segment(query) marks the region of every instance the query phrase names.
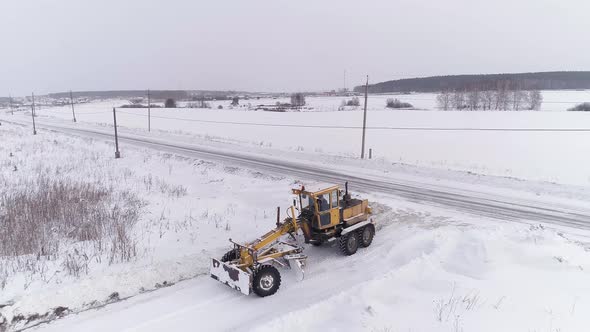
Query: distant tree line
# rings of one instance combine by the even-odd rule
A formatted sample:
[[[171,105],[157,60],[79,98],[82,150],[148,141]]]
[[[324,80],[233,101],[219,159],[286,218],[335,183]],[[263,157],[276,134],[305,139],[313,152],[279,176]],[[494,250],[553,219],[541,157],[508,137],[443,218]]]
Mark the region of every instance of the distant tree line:
[[[247,94],[247,92],[227,91],[201,90],[154,90],[150,90],[152,99],[157,100],[164,100],[168,98],[185,101],[196,100],[203,98],[206,100],[231,100],[231,96],[239,94]],[[144,98],[147,93],[147,89],[145,90],[132,90],[110,91],[74,91],[73,94],[74,98],[108,99],[121,98],[119,99]],[[64,98],[69,99],[70,96],[69,92],[61,92],[59,93],[52,93],[48,94],[48,97],[56,99]]]
[[[523,89],[524,83],[517,81],[500,81],[493,84],[473,84],[463,89],[452,90],[444,90],[437,95],[436,100],[438,108],[442,110],[497,110],[506,111],[511,110],[515,111],[524,110],[539,110],[541,106],[543,99],[541,92],[536,89],[527,90]]]
[[[437,76],[432,77],[403,79],[384,82],[369,85],[369,93],[376,93],[407,92],[435,92],[443,90],[451,91],[462,90],[466,89],[474,84],[495,85],[500,82],[511,81],[518,81],[522,86],[522,90],[547,90],[570,89],[590,89],[590,71],[578,72],[548,72],[507,74],[473,75]],[[362,93],[366,87],[358,86],[353,90]]]

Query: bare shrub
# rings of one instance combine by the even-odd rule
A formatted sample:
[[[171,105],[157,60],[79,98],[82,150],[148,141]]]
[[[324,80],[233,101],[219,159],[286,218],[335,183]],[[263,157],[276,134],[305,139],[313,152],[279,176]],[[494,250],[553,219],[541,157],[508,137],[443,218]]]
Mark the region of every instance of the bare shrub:
[[[89,271],[89,257],[84,253],[81,254],[77,249],[72,253],[68,253],[63,261],[62,266],[67,273],[72,276],[79,277],[81,273],[87,274]]]
[[[409,103],[405,102],[401,102],[399,99],[389,98],[388,98],[386,102],[386,106],[387,108],[400,109],[409,108],[413,108],[413,105]]]
[[[471,311],[479,308],[482,302],[479,292],[473,291],[461,297],[455,294],[456,286],[454,283],[449,299],[441,298],[434,301],[436,318],[440,322],[448,322],[451,317],[455,317],[455,331],[461,331],[459,319],[460,315],[456,314],[457,310],[467,311]]]
[[[167,98],[165,102],[165,108],[176,108],[177,106],[177,105],[175,100],[171,98]]]
[[[169,193],[170,196],[177,198],[179,198],[187,195],[187,188],[181,185],[177,186],[175,186],[170,188]]]
[[[496,96],[496,91],[491,90],[487,89],[489,90],[484,90],[481,97],[482,101],[482,109],[485,110],[491,110],[493,107]]]
[[[530,90],[532,91],[528,91],[528,97],[527,99],[529,103],[529,110],[539,110],[541,107],[543,101],[543,97],[540,91],[538,90]]]
[[[517,86],[511,91],[510,96],[512,104],[512,110],[517,111],[521,110],[523,103],[524,105],[527,101],[526,99],[527,95],[526,93],[519,89],[519,87]]]
[[[467,92],[466,96],[467,108],[473,111],[479,109],[481,102],[481,92],[477,87],[473,87]]]
[[[131,261],[130,260],[137,255],[136,244],[130,236],[128,230],[128,229],[124,223],[116,223],[118,224],[113,224],[110,236],[111,238],[111,249],[109,255],[109,263],[113,263],[118,261],[123,262]]]
[[[203,109],[207,109],[211,108],[211,104],[203,99],[199,99],[188,104],[187,107],[190,108]]]
[[[590,103],[586,102],[578,105],[572,108],[568,109],[568,111],[583,111],[590,112]]]
[[[179,198],[187,195],[188,190],[185,186],[179,185],[172,185],[168,183],[164,180],[160,178],[156,178],[155,180],[157,187],[162,194],[166,194],[172,197]],[[144,177],[144,183],[147,189],[148,183],[151,189],[152,183],[152,178],[150,173],[149,177]]]
[[[295,93],[291,95],[291,105],[296,107],[305,106],[306,104],[305,95],[302,93]]]
[[[439,109],[445,110],[445,111],[450,109],[452,104],[452,96],[450,92],[445,90],[438,94],[436,98],[437,100],[437,105]]]
[[[0,290],[1,290],[5,288],[8,281],[9,273],[9,272],[6,265],[4,264],[0,264]],[[1,324],[1,320],[0,322]]]
[[[474,293],[463,296],[462,300],[465,310],[472,310],[477,307],[480,303],[481,302],[481,298],[478,292],[474,292]]]
[[[360,106],[360,101],[358,97],[353,97],[352,99],[345,101],[345,106]]]
[[[496,98],[495,103],[496,105],[495,110],[501,110],[506,111],[510,109],[510,91],[511,81],[502,81],[497,83],[496,92]]]
[[[521,88],[523,84],[517,81],[500,81],[494,86],[489,85],[483,86],[475,84],[467,87],[463,90],[457,90],[453,92],[443,91],[438,94],[436,98],[438,108],[444,110],[452,109],[461,110],[501,110],[505,111],[509,110],[513,110],[517,111],[525,109],[532,110],[539,110],[543,101],[542,93],[538,90],[523,91]]]
[[[106,253],[107,250],[114,251],[121,260],[128,260],[134,255],[129,255],[129,239],[119,234],[131,228],[138,219],[144,203],[130,192],[119,192],[94,184],[78,182],[67,179],[52,180],[41,174],[35,178],[27,180],[23,185],[10,191],[0,189],[0,205],[2,212],[0,216],[0,256],[13,257],[32,255],[38,259],[58,257],[60,250],[60,245],[64,242],[89,242],[101,253]],[[66,257],[66,269],[75,274],[80,270],[72,257]],[[115,239],[110,246],[105,246],[102,239]]]
[[[500,307],[504,300],[505,300],[506,296],[502,296],[496,303],[496,304],[493,305],[494,309],[499,310]]]

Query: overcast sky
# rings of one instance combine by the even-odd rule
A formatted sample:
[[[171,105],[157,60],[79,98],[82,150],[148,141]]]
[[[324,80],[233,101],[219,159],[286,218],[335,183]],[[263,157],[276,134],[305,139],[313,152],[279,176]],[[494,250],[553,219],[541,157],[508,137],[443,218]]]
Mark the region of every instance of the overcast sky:
[[[590,69],[590,0],[429,0],[295,0],[226,0],[220,1],[176,0],[0,0],[0,95],[19,95],[73,90],[142,89],[230,89],[256,91],[283,91],[336,89],[342,87],[344,69],[348,74],[348,88],[361,83],[367,73],[373,82],[399,78],[446,74],[514,72]]]

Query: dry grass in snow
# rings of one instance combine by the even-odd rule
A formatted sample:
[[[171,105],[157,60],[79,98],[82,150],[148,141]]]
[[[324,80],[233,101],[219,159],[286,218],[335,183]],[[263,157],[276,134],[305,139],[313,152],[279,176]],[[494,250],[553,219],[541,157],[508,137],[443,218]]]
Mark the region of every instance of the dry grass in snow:
[[[217,255],[227,247],[231,231],[246,239],[274,225],[274,208],[288,197],[289,181],[222,165],[122,146],[123,159],[113,159],[113,144],[41,131],[34,137],[27,128],[4,125],[0,129],[0,266],[0,331],[6,324],[15,330],[58,315],[76,311],[140,293],[205,273],[209,257]],[[261,198],[245,194],[253,191],[263,192]]]

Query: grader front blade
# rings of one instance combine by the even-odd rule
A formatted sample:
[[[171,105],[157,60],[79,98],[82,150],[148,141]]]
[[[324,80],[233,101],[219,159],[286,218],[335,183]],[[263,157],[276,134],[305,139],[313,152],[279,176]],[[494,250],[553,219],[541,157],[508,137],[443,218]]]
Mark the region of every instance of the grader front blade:
[[[214,258],[212,258],[211,263],[210,270],[210,274],[212,278],[217,280],[234,289],[246,295],[250,295],[252,280],[252,276],[248,273],[230,264],[228,264]]]

